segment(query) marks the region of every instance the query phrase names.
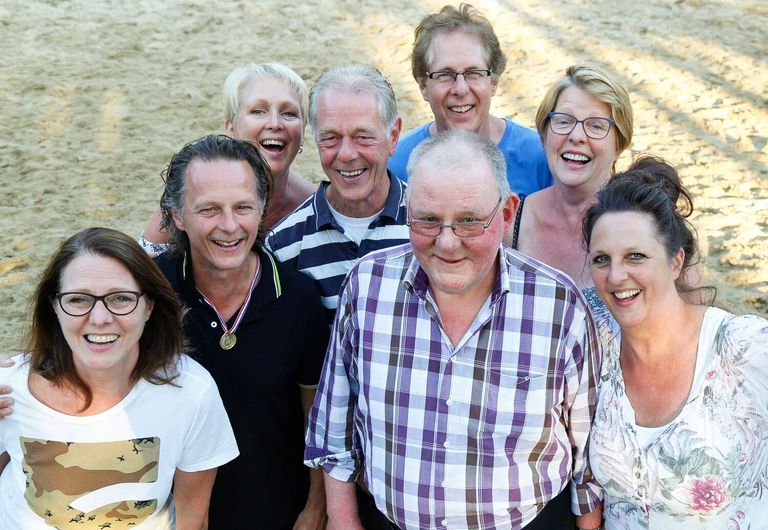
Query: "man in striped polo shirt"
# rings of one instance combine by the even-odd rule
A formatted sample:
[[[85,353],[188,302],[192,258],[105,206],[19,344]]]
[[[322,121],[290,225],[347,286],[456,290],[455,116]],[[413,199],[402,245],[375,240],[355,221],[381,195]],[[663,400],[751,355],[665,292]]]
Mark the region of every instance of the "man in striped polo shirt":
[[[392,87],[380,72],[370,67],[354,65],[333,69],[321,75],[310,92],[309,119],[318,148],[322,167],[329,180],[322,183],[319,189],[278,225],[267,238],[267,245],[283,263],[308,275],[317,281],[330,324],[336,309],[340,284],[356,260],[372,251],[408,242],[403,182],[388,173],[387,164],[399,138],[401,124]]]

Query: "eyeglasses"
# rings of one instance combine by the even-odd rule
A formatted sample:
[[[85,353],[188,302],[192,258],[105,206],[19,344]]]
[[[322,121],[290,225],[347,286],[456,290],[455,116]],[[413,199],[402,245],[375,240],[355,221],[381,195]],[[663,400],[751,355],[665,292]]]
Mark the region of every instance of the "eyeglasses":
[[[594,139],[602,139],[606,137],[615,121],[609,118],[599,117],[590,117],[580,120],[570,114],[558,112],[548,112],[549,124],[550,128],[555,134],[565,135],[569,134],[573,131],[577,124],[581,123],[584,131],[587,136]]]
[[[469,238],[481,236],[492,222],[502,202],[502,198],[500,198],[497,204],[486,221],[461,221],[446,225],[437,221],[417,220],[408,220],[406,224],[412,232],[422,236],[431,237],[438,237],[444,227],[450,227],[455,235],[460,238]]]
[[[58,301],[61,308],[65,313],[71,316],[83,316],[89,314],[94,307],[97,301],[102,301],[107,310],[113,314],[119,316],[123,316],[131,313],[137,308],[140,297],[145,294],[141,292],[127,291],[118,291],[99,296],[80,292],[65,292],[56,294],[55,297]]]
[[[492,72],[490,69],[470,69],[462,72],[446,71],[426,72],[427,77],[431,80],[433,80],[440,84],[448,85],[454,83],[459,75],[461,75],[467,84],[479,83],[490,76]]]

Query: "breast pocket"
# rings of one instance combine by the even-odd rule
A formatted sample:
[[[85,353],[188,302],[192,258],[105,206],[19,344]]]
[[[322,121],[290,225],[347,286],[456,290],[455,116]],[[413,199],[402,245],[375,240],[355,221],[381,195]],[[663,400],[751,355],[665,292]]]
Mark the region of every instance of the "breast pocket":
[[[547,391],[547,378],[545,374],[490,371],[484,410],[485,418],[483,431],[486,435],[512,437],[518,442],[539,435],[551,408],[550,398]],[[536,440],[531,439],[532,444]]]

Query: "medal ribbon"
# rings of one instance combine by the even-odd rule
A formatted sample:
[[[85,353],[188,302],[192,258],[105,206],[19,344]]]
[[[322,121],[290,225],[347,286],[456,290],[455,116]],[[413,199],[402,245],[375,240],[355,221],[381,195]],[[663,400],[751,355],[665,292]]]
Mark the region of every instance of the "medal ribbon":
[[[259,277],[261,265],[259,257],[257,255],[257,267],[250,286],[248,294],[244,302],[239,311],[231,329],[227,329],[225,320],[223,319],[213,303],[207,299],[207,298],[203,293],[198,290],[203,299],[215,312],[225,334],[230,333],[234,333],[237,329],[241,321],[248,306],[258,279]]]

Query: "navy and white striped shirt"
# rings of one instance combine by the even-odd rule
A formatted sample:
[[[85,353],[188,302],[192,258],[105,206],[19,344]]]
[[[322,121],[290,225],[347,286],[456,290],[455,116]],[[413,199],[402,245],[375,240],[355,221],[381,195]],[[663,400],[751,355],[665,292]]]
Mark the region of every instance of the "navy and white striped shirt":
[[[266,245],[282,263],[315,279],[321,293],[323,306],[328,310],[328,324],[332,322],[337,306],[340,285],[347,273],[358,259],[371,252],[409,242],[409,233],[406,225],[407,213],[405,198],[405,184],[390,174],[390,187],[383,209],[378,217],[371,222],[367,232],[360,245],[356,244],[345,232],[333,216],[326,197],[326,189],[330,183],[324,181],[317,191],[300,205],[296,210],[277,225],[268,236]]]

